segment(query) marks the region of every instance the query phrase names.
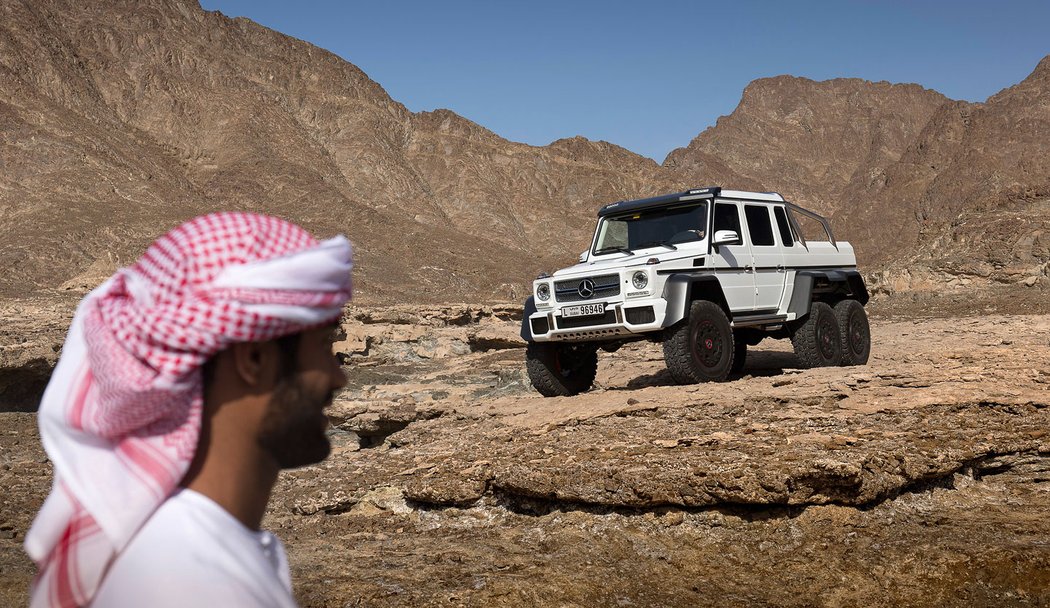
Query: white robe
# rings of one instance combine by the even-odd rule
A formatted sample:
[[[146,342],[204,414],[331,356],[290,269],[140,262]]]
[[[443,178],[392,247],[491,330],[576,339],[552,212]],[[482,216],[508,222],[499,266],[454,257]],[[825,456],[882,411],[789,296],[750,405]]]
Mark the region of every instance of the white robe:
[[[192,490],[182,489],[162,504],[113,562],[92,604],[92,608],[187,607],[240,607],[293,608],[297,605],[292,595],[290,574],[285,551],[279,539],[269,532],[251,530],[209,498]]]

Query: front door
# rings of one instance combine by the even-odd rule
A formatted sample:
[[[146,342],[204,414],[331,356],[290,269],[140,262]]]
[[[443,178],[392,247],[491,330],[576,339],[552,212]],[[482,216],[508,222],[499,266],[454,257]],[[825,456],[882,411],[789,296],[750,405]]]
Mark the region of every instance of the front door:
[[[755,303],[755,284],[751,250],[740,217],[740,206],[736,203],[718,201],[714,206],[712,238],[718,230],[733,230],[743,239],[740,245],[722,245],[712,252],[712,265],[716,271],[718,279],[731,311],[745,313],[754,309]]]

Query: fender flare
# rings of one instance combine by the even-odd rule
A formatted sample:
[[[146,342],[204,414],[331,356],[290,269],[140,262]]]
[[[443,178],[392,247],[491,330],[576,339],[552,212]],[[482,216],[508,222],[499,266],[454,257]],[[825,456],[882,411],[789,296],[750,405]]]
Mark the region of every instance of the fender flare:
[[[534,296],[531,296],[525,300],[520,333],[521,338],[527,342],[533,342],[530,322],[530,316],[538,311],[535,304],[535,300]]]
[[[715,302],[726,312],[727,316],[731,316],[721,285],[716,276],[710,274],[702,275],[697,275],[686,273],[675,273],[668,278],[664,285],[662,296],[667,303],[663,326],[668,327],[686,318],[690,304],[695,300],[702,299]]]
[[[868,291],[859,272],[855,270],[801,270],[796,273],[791,299],[787,312],[796,314],[796,319],[800,319],[809,313],[812,297],[813,285],[817,279],[823,279],[832,284],[839,284],[842,291],[847,297],[858,300],[862,305],[866,305],[870,298]]]

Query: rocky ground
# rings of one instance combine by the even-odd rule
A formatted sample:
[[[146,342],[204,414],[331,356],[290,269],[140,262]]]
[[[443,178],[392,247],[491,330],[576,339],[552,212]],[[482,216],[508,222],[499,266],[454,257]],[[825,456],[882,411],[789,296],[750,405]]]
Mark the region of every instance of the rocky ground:
[[[531,391],[522,367],[523,350],[516,339],[519,310],[514,306],[353,309],[338,347],[351,381],[330,410],[334,453],[325,463],[282,475],[265,524],[287,541],[299,601],[305,606],[410,605],[535,606],[897,605],[1050,606],[1050,315],[1043,292],[1024,291],[1020,297],[932,301],[905,297],[872,304],[874,349],[868,366],[799,371],[788,342],[765,342],[750,352],[746,374],[723,384],[675,386],[664,369],[659,346],[640,342],[601,356],[597,388],[576,398],[543,399]],[[49,487],[51,467],[39,445],[30,397],[58,349],[54,318],[70,312],[69,304],[34,314],[40,303],[4,308],[0,431],[0,604],[21,605],[34,568],[20,548],[24,533]]]

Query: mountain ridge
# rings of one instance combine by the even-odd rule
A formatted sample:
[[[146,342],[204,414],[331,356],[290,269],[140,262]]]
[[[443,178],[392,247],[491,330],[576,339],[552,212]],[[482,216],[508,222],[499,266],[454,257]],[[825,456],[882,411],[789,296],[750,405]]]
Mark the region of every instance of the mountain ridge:
[[[0,293],[15,297],[43,289],[83,289],[133,258],[157,235],[194,215],[223,208],[259,211],[290,218],[323,235],[345,231],[358,246],[360,298],[372,302],[522,298],[533,275],[570,262],[589,240],[596,209],[608,202],[709,185],[777,192],[834,218],[837,234],[855,241],[862,263],[891,264],[908,256],[884,256],[882,222],[915,243],[932,229],[924,214],[941,224],[973,209],[973,199],[960,206],[941,200],[969,183],[965,172],[922,169],[934,147],[947,166],[981,159],[972,142],[990,138],[1011,151],[997,162],[1021,159],[1022,171],[1000,168],[1002,192],[1028,184],[1040,192],[1046,164],[1032,154],[1046,148],[1040,137],[1050,61],[1044,59],[1031,77],[978,105],[953,101],[924,87],[841,79],[819,82],[787,75],[757,80],[744,89],[738,108],[658,163],[615,144],[573,136],[540,147],[511,141],[447,109],[412,113],[357,67],[329,52],[244,19],[204,11],[193,0],[75,3],[68,0],[4,2],[0,32],[0,124],[8,135],[0,152],[0,225],[16,238],[0,242]],[[1035,134],[1015,141],[966,126],[974,118],[993,131],[1009,133],[1008,120],[1031,120]],[[872,224],[876,209],[891,209],[891,218]],[[896,197],[909,197],[905,204],[885,204]]]

